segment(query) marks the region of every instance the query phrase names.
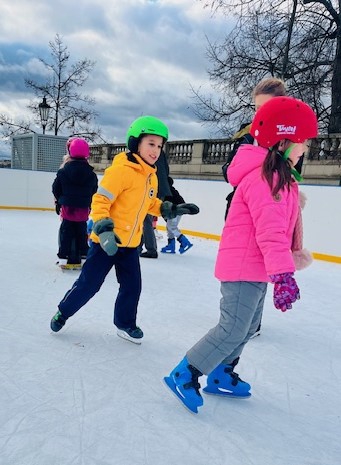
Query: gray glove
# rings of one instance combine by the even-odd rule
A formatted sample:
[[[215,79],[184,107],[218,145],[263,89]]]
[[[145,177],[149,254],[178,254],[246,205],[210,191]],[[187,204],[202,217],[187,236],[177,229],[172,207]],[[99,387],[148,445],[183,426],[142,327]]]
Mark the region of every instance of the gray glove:
[[[160,211],[162,216],[165,220],[170,219],[172,219],[180,215],[187,214],[191,215],[198,214],[200,210],[199,209],[195,204],[189,203],[184,203],[177,205],[173,204],[173,203],[168,201],[164,201],[161,205]]]
[[[120,238],[113,232],[114,226],[113,220],[110,218],[104,218],[94,223],[93,227],[93,231],[99,238],[102,249],[110,256],[115,255],[118,249],[117,244],[121,244]]]

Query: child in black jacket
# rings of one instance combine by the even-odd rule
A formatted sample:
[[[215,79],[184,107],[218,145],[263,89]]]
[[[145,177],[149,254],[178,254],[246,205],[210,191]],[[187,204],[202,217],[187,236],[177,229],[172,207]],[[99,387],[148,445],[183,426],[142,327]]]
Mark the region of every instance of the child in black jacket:
[[[87,222],[89,215],[92,197],[97,190],[98,181],[92,167],[89,165],[88,160],[90,153],[88,144],[84,139],[74,138],[67,142],[68,154],[64,157],[64,161],[57,173],[57,174],[52,186],[52,191],[55,197],[56,207],[56,211],[61,217],[62,221],[59,232],[59,251],[58,249],[59,265],[63,268],[69,268],[73,265],[80,265],[82,259],[86,258],[88,247]]]

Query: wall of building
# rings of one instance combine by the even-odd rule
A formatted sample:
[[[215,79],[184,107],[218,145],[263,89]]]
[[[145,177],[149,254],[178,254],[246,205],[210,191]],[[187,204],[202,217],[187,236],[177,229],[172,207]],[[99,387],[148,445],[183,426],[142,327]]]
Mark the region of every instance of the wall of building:
[[[57,136],[45,134],[28,133],[24,134],[18,135],[12,137],[12,154],[11,167],[14,169],[35,170],[36,171],[55,172],[59,169],[67,149],[65,149],[67,138],[62,136]]]
[[[341,217],[340,213],[341,197],[341,187],[331,186],[302,185],[301,189],[306,195],[308,199],[306,206],[303,212],[305,230],[304,235],[305,241],[305,247],[315,253],[317,258],[328,259],[341,263]],[[183,215],[180,225],[183,230],[192,232],[199,236],[218,239],[224,223],[225,199],[232,187],[223,181],[208,181],[188,179],[175,179],[175,185],[187,202],[196,203],[200,208],[200,214],[193,216]],[[6,169],[0,169],[0,208],[17,208],[54,209],[54,201],[51,188],[55,173]],[[164,228],[165,223],[161,218],[158,225]]]

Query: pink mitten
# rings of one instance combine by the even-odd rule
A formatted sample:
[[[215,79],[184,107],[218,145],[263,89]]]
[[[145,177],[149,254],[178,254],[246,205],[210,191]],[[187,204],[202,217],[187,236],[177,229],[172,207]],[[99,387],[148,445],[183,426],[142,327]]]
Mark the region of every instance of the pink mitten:
[[[271,282],[274,283],[274,290],[273,299],[275,307],[283,312],[287,310],[292,308],[292,303],[301,298],[300,297],[299,289],[295,280],[292,273],[285,273],[274,275],[270,275]]]

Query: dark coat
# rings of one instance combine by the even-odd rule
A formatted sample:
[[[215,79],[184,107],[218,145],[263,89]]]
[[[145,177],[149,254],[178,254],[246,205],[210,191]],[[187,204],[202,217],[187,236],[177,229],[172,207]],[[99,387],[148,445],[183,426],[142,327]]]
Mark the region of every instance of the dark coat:
[[[90,208],[93,194],[97,192],[98,182],[97,175],[93,172],[93,167],[89,165],[87,161],[83,160],[72,160],[67,162],[64,167],[59,169],[52,185],[52,191],[58,204],[72,207],[83,208]]]
[[[252,123],[244,123],[240,128],[238,132],[233,136],[232,140],[234,141],[232,145],[231,149],[227,157],[227,161],[225,163],[222,167],[222,171],[226,182],[229,182],[227,176],[227,170],[233,159],[236,154],[239,147],[244,144],[253,144],[254,139],[249,132]]]
[[[168,182],[170,187],[171,195],[165,197],[165,200],[168,201],[172,202],[173,204],[178,205],[184,203],[185,203],[185,201],[183,197],[181,195],[178,190],[176,190],[173,184],[175,183],[171,177],[168,177]]]
[[[167,196],[171,195],[170,187],[168,182],[169,172],[169,167],[165,152],[162,150],[160,156],[155,164],[157,169],[156,173],[158,180],[158,192],[157,197],[162,200]]]
[[[249,132],[251,125],[250,123],[246,123],[241,126],[239,130],[233,137],[234,142],[228,155],[227,160],[223,166],[222,165],[222,170],[225,181],[228,183],[227,170],[236,154],[240,146],[244,144],[253,144],[254,139]],[[227,203],[224,218],[226,220],[229,209],[236,189],[236,187],[234,187],[233,191],[228,194],[226,198]]]

